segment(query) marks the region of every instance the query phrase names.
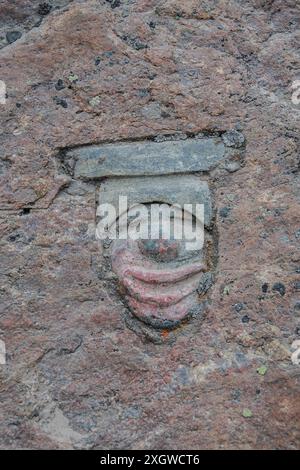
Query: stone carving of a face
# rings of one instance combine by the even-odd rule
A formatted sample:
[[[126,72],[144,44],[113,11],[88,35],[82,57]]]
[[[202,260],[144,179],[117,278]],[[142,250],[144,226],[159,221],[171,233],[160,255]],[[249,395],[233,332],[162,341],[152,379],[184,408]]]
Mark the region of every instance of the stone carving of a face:
[[[99,202],[107,204],[117,204],[117,197],[120,193],[127,197],[129,210],[126,215],[126,223],[144,223],[144,218],[149,227],[149,233],[152,237],[133,239],[114,239],[109,247],[110,251],[112,269],[117,275],[122,288],[127,305],[136,317],[156,328],[173,328],[186,318],[193,314],[197,314],[201,308],[199,304],[199,286],[205,285],[207,290],[212,279],[210,255],[213,240],[210,234],[210,228],[212,212],[208,183],[193,175],[170,175],[149,177],[109,179],[101,185],[100,191]],[[184,207],[184,203],[193,209],[198,204],[204,206],[204,220],[206,228],[203,246],[190,247],[190,241],[186,236],[186,230],[182,230],[182,237],[176,239],[172,230],[168,238],[162,232],[162,220],[159,218],[157,230],[152,225],[156,223],[151,216],[153,210],[161,208],[169,208],[175,225],[177,216],[181,222],[186,222],[185,218],[181,218],[182,210],[172,211],[171,208]],[[191,212],[190,222],[194,225],[193,230],[203,231],[203,220],[196,220],[196,216]],[[118,220],[120,225],[124,214],[118,213]]]
[[[182,208],[187,204],[190,209],[192,224],[197,227],[198,214],[194,209],[197,203],[204,208],[204,216],[201,221],[204,240],[202,244],[194,249],[187,249],[188,240],[184,236],[178,240],[174,236],[166,237],[158,230],[157,237],[126,238],[107,240],[103,244],[109,252],[112,270],[117,276],[125,304],[136,318],[155,328],[172,329],[191,316],[201,313],[207,293],[213,281],[214,255],[216,248],[214,233],[212,195],[210,185],[209,172],[228,160],[228,152],[221,138],[215,137],[206,138],[202,137],[175,141],[151,142],[139,142],[86,147],[72,152],[75,162],[75,176],[86,178],[101,178],[98,205],[109,205],[118,208],[108,226],[121,224],[126,214],[126,225],[133,220],[132,209],[143,203],[143,211],[134,211],[140,221],[146,218],[146,224],[153,223],[151,217],[153,204],[171,208],[175,206]],[[126,207],[120,205],[120,196],[127,201]]]

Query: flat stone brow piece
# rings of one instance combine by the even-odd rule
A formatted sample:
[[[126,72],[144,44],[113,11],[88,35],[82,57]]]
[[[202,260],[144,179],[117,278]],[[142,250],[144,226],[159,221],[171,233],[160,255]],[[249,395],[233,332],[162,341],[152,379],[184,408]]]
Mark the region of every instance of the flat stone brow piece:
[[[162,175],[208,171],[218,165],[225,157],[225,148],[221,139],[217,137],[209,137],[205,138],[189,138],[185,140],[166,141],[160,142],[145,141],[125,143],[109,144],[86,146],[67,151],[67,156],[75,159],[75,165],[74,176],[80,178],[92,179],[113,176],[141,176]]]
[[[130,178],[123,177],[121,178],[109,178],[100,185],[99,200],[100,204],[107,203],[111,204],[115,207],[118,207],[118,199],[120,194],[127,197],[129,207],[137,203],[142,204],[152,203],[154,201],[167,204],[171,206],[177,204],[183,208],[185,204],[189,204],[193,205],[192,214],[195,208],[195,203],[204,204],[204,221],[206,226],[210,226],[212,218],[212,205],[209,187],[206,181],[201,181],[196,175],[185,175],[179,176],[173,175],[165,176],[161,176]]]

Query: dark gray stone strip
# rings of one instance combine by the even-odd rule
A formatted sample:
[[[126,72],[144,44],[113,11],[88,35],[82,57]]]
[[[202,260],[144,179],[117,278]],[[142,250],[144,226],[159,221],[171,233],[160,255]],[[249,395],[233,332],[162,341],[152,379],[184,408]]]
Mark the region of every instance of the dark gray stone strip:
[[[113,176],[120,176],[163,175],[181,173],[190,173],[200,171],[209,171],[225,158],[225,149],[223,141],[215,136],[208,138],[190,138],[185,140],[156,142],[151,142],[147,141],[115,144],[107,144],[96,146],[87,146],[71,150],[67,152],[67,157],[75,158],[76,162],[75,167],[75,177],[92,178],[99,178]]]

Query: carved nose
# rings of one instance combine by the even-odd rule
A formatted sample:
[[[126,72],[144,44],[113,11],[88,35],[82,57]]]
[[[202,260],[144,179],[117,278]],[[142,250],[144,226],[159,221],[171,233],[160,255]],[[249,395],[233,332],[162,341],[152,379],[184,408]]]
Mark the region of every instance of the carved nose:
[[[179,244],[176,240],[158,239],[153,240],[139,240],[139,246],[140,250],[144,255],[152,257],[160,261],[171,261],[177,258],[179,253]]]

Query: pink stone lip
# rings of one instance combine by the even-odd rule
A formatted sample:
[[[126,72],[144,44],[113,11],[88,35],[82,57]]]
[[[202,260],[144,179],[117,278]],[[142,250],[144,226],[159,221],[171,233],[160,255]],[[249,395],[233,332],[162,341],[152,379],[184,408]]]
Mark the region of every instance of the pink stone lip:
[[[185,279],[174,283],[169,282],[166,284],[162,283],[162,284],[140,281],[129,276],[125,276],[122,280],[124,286],[132,297],[144,303],[149,303],[157,305],[161,307],[173,305],[177,303],[184,298],[196,290],[202,276],[202,273],[197,273],[190,277],[186,283]]]
[[[159,263],[145,257],[139,250],[135,242],[125,242],[114,246],[112,253],[112,268],[117,275],[121,284],[125,289],[128,306],[134,315],[143,321],[159,328],[172,328],[177,325],[193,311],[199,309],[198,296],[196,290],[207,268],[206,264],[199,260],[187,261],[183,264],[163,262]]]
[[[125,266],[123,270],[123,276],[130,276],[135,279],[142,281],[146,283],[173,283],[184,279],[194,274],[204,271],[206,267],[204,263],[200,262],[194,262],[193,264],[182,266],[170,269],[148,269],[141,266]]]

